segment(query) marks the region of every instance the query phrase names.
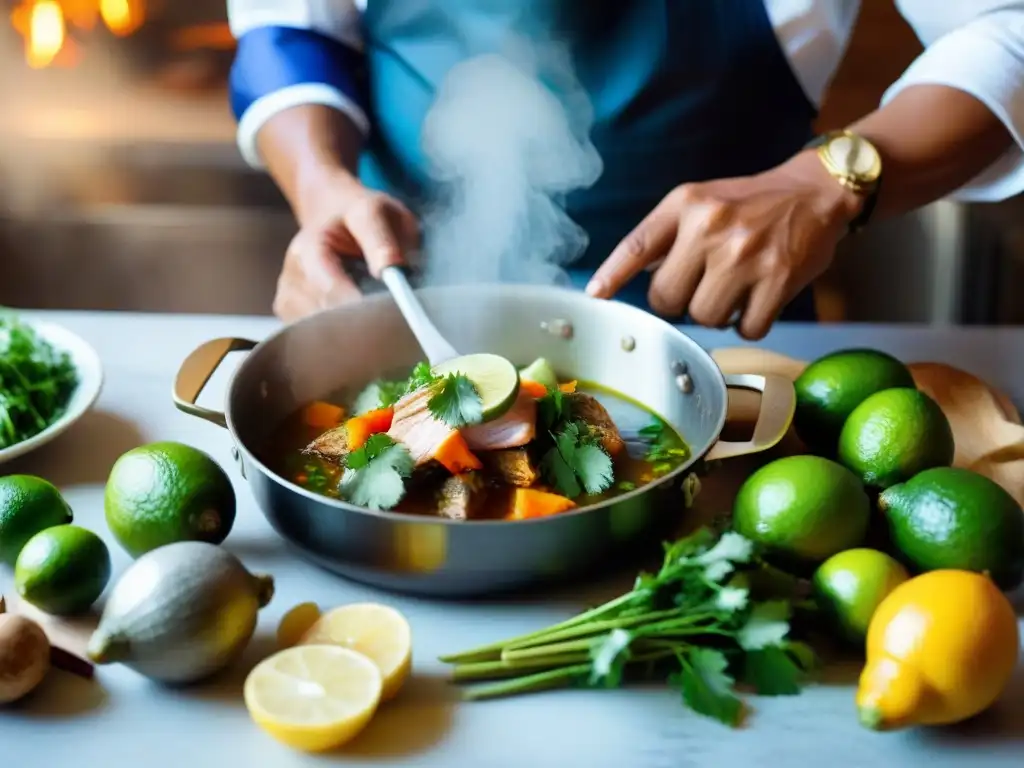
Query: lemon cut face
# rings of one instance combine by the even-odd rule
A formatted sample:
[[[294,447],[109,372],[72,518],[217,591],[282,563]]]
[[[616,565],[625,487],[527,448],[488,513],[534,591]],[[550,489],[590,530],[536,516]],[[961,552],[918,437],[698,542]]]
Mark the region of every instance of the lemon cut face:
[[[383,679],[377,666],[365,656],[348,648],[331,645],[300,645],[277,652],[259,664],[249,673],[244,686],[244,700],[251,717],[258,726],[278,741],[293,748],[309,752],[323,752],[341,747],[361,732],[373,717],[381,698]]]
[[[374,603],[358,603],[338,607],[324,613],[299,640],[301,645],[324,644],[349,648],[369,658],[380,670],[383,680],[382,700],[387,701],[396,696],[407,678],[411,669],[412,641],[410,625],[404,616],[397,610],[388,606]]]

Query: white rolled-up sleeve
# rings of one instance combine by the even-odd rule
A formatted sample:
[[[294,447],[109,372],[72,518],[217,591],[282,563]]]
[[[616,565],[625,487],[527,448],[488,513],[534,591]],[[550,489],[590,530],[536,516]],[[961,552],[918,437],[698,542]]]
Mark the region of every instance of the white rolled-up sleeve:
[[[285,109],[305,104],[318,104],[331,107],[345,114],[365,135],[370,129],[365,100],[360,85],[363,51],[361,32],[361,11],[366,3],[356,0],[228,0],[228,16],[231,30],[238,43],[229,81],[231,107],[238,122],[237,139],[240,152],[251,166],[261,167],[256,139],[258,132],[268,120]]]
[[[1024,192],[1024,0],[897,0],[896,6],[927,48],[883,95],[883,106],[908,87],[925,84],[942,85],[961,90],[980,100],[1007,128],[1016,143],[1002,157],[950,197],[964,201],[989,202],[1002,200]]]

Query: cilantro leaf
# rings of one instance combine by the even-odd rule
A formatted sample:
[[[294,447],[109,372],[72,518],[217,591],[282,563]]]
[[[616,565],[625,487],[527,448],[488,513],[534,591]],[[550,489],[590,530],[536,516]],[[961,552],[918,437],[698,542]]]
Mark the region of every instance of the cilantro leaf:
[[[591,686],[600,684],[610,688],[616,687],[621,684],[624,668],[630,657],[629,648],[632,638],[631,632],[618,628],[611,631],[592,651],[592,665],[590,679]]]
[[[427,362],[421,361],[413,369],[405,385],[405,393],[410,393],[424,387],[432,385],[438,381],[438,377],[432,372],[431,367]]]
[[[743,610],[746,608],[749,602],[749,591],[743,588],[727,586],[721,589],[716,596],[714,600],[714,606],[718,609],[730,613]]]
[[[800,667],[782,647],[772,646],[763,649],[748,652],[745,656],[742,673],[744,682],[752,686],[758,695],[772,696],[795,695],[801,691],[800,682],[803,675]]]
[[[482,400],[475,386],[465,375],[453,372],[440,381],[440,385],[428,401],[428,408],[435,417],[449,426],[456,429],[469,425],[481,423],[483,419]]]
[[[756,604],[746,622],[737,633],[737,641],[741,648],[747,651],[755,651],[782,644],[790,629],[788,620],[790,615],[790,606],[788,602],[783,600],[774,600]]]
[[[725,655],[717,650],[702,648],[691,648],[679,654],[681,669],[670,677],[670,682],[680,690],[685,704],[698,713],[718,720],[726,725],[737,726],[744,715],[744,704],[735,694],[732,688],[734,681],[726,672],[728,665]]]
[[[379,408],[389,407],[395,404],[406,392],[407,385],[405,381],[393,381],[380,379],[372,382],[359,393],[353,402],[352,412],[357,416]]]
[[[556,446],[549,449],[542,459],[540,465],[541,474],[555,487],[556,491],[568,498],[575,498],[581,494],[582,490],[573,467],[566,458],[563,452]]]
[[[562,422],[565,412],[564,394],[558,389],[551,389],[542,397],[537,400],[538,418],[538,430],[553,431]]]
[[[349,454],[346,459],[346,468],[339,485],[339,494],[347,501],[356,505],[379,510],[392,509],[405,495],[405,479],[411,475],[414,467],[413,457],[405,446],[397,443],[384,432],[371,436],[363,446]]]
[[[584,444],[576,448],[574,456],[574,469],[588,495],[600,493],[610,487],[614,481],[612,460],[605,451],[596,445]]]
[[[554,436],[554,445],[542,458],[541,471],[558,492],[570,498],[574,498],[582,493],[596,494],[608,489],[614,482],[613,464],[611,458],[601,447],[590,441],[589,435],[575,423],[570,423]]]

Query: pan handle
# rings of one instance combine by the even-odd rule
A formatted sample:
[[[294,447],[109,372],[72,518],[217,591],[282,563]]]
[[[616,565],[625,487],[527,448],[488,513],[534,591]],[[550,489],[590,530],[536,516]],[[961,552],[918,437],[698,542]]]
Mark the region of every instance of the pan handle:
[[[249,351],[257,346],[259,342],[238,338],[221,338],[205,342],[188,355],[178,370],[173,386],[172,393],[173,402],[179,410],[190,415],[207,420],[221,427],[227,427],[225,412],[198,406],[196,402],[206,384],[228,354],[234,351]]]
[[[761,452],[773,447],[785,436],[792,422],[796,404],[796,396],[793,384],[787,377],[773,374],[764,375],[750,374],[724,374],[727,389],[746,389],[762,392],[760,410],[751,439],[747,441],[718,441],[705,456],[706,460],[718,460]]]

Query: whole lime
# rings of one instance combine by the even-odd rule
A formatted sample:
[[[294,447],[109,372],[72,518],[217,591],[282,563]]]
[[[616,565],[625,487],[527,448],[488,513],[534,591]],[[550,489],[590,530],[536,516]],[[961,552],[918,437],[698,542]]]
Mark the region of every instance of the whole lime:
[[[860,545],[867,532],[870,515],[870,500],[862,484],[848,469],[829,459],[811,455],[801,455],[778,459],[758,469],[741,485],[734,504],[733,525],[736,531],[759,545],[767,558],[782,567],[795,567],[800,570],[810,565],[816,565],[837,552]]]
[[[949,421],[937,403],[925,393],[913,388],[892,388],[871,395],[855,408],[844,424],[839,441],[839,461],[854,472],[866,486],[882,489],[903,481],[924,470],[934,467],[951,465],[954,455],[954,437]]]
[[[1004,589],[1014,589],[1024,581],[1024,512],[1011,494],[990,478],[966,469],[950,467],[938,467],[921,472],[906,482],[892,486],[880,494],[878,504],[886,519],[892,545],[911,567],[920,571],[954,569],[988,573],[997,585]]]
[[[60,492],[53,484],[42,478],[30,475],[19,474],[0,477],[0,562],[13,566],[23,546],[33,535],[47,528],[72,522],[73,516],[72,510]]]
[[[28,541],[18,556],[15,568],[15,585],[19,595],[28,602],[45,612],[56,615],[72,615],[84,612],[99,598],[109,581],[112,569],[109,551],[105,543],[93,532],[75,525],[60,525],[40,531]]]
[[[910,578],[905,568],[889,555],[874,549],[856,548],[840,552],[826,560],[815,572],[812,582],[817,603],[839,637],[847,642],[863,646],[871,619],[876,608],[893,589]]]
[[[202,541],[214,544],[222,543],[232,528],[236,513],[236,498],[231,481],[220,465],[205,453],[193,447],[178,442],[157,442],[138,447],[125,453],[115,462],[106,485],[104,503],[107,524],[118,542],[129,554],[136,558],[160,546],[183,541]]]
[[[835,457],[841,428],[852,411],[869,396],[884,389],[915,386],[911,372],[900,360],[886,353],[871,349],[848,349],[831,353],[817,359],[808,365],[794,383],[797,401],[793,424],[798,437],[811,451],[830,457]]]

